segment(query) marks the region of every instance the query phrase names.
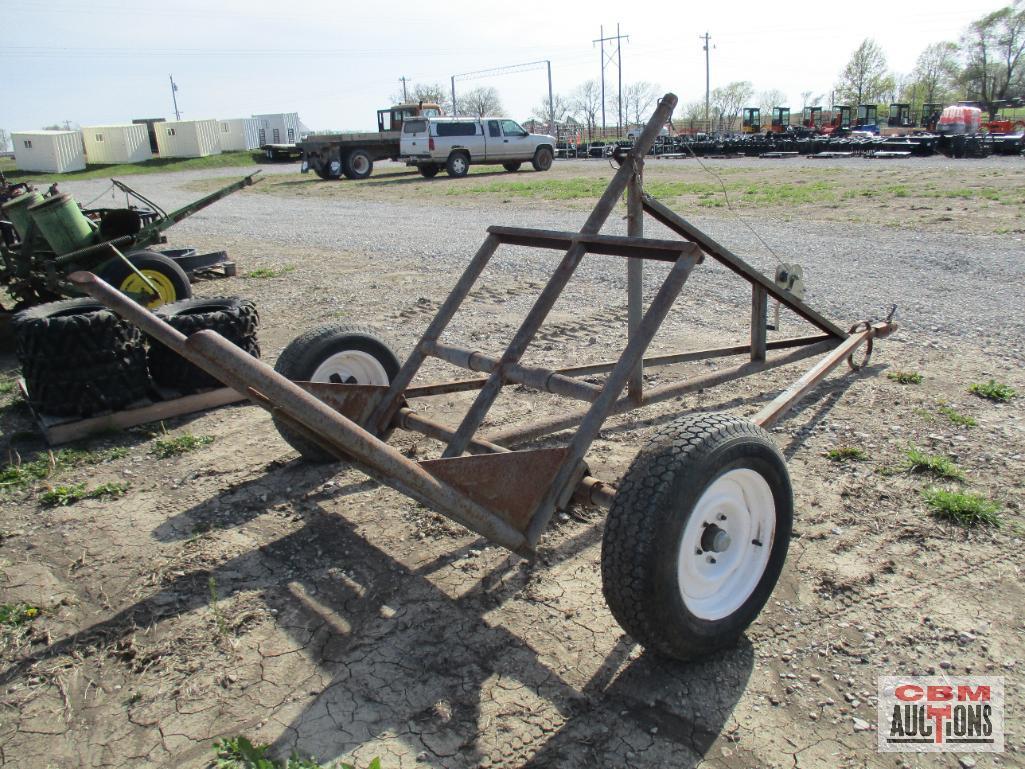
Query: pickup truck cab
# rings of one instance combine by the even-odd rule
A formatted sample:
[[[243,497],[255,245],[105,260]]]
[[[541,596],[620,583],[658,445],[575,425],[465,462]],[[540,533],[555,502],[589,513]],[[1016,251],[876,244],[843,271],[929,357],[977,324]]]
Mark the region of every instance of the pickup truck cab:
[[[433,178],[443,167],[451,177],[462,177],[468,173],[471,164],[500,164],[509,172],[516,172],[524,162],[530,162],[536,171],[547,171],[552,165],[556,140],[552,136],[531,134],[515,121],[507,118],[483,117],[425,117],[406,119],[401,127],[400,152],[408,165],[417,167],[424,177]]]

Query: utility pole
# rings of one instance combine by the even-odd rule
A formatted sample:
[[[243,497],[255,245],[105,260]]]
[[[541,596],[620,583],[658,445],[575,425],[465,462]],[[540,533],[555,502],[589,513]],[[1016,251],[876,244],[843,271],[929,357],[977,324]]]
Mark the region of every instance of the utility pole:
[[[708,32],[698,38],[704,40],[704,45],[703,49],[706,55],[706,85],[705,114],[706,132],[710,130],[710,36]]]
[[[407,79],[404,75],[398,79],[402,82],[403,92],[403,101],[404,103],[408,102],[407,87]]]
[[[605,84],[605,71],[607,63],[616,57],[619,83],[619,127],[622,127],[622,87],[621,64],[621,39],[629,40],[629,36],[620,34],[619,25],[617,22],[617,35],[605,37],[603,25],[600,29],[600,38],[591,42],[600,44],[602,107],[602,118],[603,138],[606,131],[606,107]],[[617,41],[617,48],[606,56],[605,42]]]
[[[621,136],[623,132],[623,113],[622,84],[621,42],[620,25],[617,21],[617,33],[616,37],[617,49],[617,63],[618,85],[618,114],[617,133]]]
[[[551,135],[556,136],[557,132],[557,127],[555,123],[555,115],[552,84],[551,71],[551,61],[546,59],[548,84],[549,102],[549,108],[551,127],[550,125]]]
[[[180,114],[177,103],[176,98],[176,93],[178,88],[173,79],[173,75],[169,75],[171,87],[172,96],[176,118],[176,120],[180,120]]]

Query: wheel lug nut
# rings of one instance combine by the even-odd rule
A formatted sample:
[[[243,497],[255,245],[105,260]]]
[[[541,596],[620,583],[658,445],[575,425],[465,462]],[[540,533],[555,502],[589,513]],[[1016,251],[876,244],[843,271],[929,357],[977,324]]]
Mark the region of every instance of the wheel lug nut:
[[[713,556],[709,555],[708,557],[707,555],[706,561],[711,564],[715,564],[716,560]]]

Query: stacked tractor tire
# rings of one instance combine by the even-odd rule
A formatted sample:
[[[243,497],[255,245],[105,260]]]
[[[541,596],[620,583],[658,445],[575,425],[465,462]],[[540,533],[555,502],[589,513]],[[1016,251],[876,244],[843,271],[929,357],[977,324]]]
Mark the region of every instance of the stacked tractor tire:
[[[13,316],[12,327],[30,405],[39,414],[58,417],[88,417],[115,411],[149,400],[155,401],[221,386],[218,381],[94,300],[87,298],[58,301],[32,307]],[[204,329],[212,329],[254,357],[260,357],[257,333],[259,319],[255,305],[251,301],[234,297],[191,298],[165,305],[155,311],[159,317],[187,336]]]

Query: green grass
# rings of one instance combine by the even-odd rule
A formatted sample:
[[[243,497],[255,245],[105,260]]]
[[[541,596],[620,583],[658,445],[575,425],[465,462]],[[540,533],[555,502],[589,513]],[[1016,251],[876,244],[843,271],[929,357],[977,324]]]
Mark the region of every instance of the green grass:
[[[921,474],[927,474],[935,477],[959,480],[964,480],[964,475],[953,460],[946,456],[928,454],[915,447],[907,449],[907,463],[905,467],[906,471]]]
[[[977,421],[969,415],[963,414],[949,406],[942,406],[937,410],[949,420],[951,424],[958,426],[969,427],[973,427],[977,426]]]
[[[277,278],[294,272],[297,268],[293,265],[286,265],[282,267],[264,268],[259,268],[245,273],[244,278],[258,279]]]
[[[836,462],[859,461],[864,461],[868,459],[867,453],[860,448],[853,446],[838,446],[827,451],[825,455],[829,460]]]
[[[124,447],[114,447],[106,450],[91,451],[72,449],[62,449],[28,462],[18,461],[0,469],[0,490],[21,487],[49,477],[65,469],[94,465],[113,460],[122,458],[128,454],[128,449]]]
[[[997,402],[1006,402],[1015,397],[1017,393],[1014,389],[1007,385],[991,379],[984,383],[974,383],[968,389],[969,392],[982,398]]]
[[[266,162],[262,155],[249,150],[223,153],[200,158],[155,158],[141,163],[106,165],[89,165],[85,170],[61,174],[16,171],[12,162],[8,167],[0,166],[9,180],[14,182],[31,181],[41,184],[55,181],[74,180],[101,179],[134,175],[216,168],[252,167]]]
[[[197,436],[186,433],[175,437],[160,439],[155,442],[152,452],[159,458],[169,458],[190,452],[213,442],[214,438],[210,436]]]
[[[122,496],[128,491],[129,483],[107,482],[88,491],[85,482],[73,484],[56,486],[46,490],[40,496],[41,502],[48,506],[68,506],[83,499],[98,499]]]
[[[357,769],[353,765],[343,762],[328,765],[324,765],[312,759],[302,759],[295,753],[286,760],[275,760],[266,756],[269,745],[253,745],[246,737],[238,736],[220,739],[214,742],[215,759],[212,766],[216,769]],[[381,769],[380,758],[375,758],[367,765],[367,769]]]
[[[1000,505],[984,496],[972,493],[934,488],[929,488],[922,491],[922,496],[934,516],[963,526],[990,525],[1000,527],[999,515]]]
[[[14,391],[16,384],[15,380],[11,379],[6,379],[4,380],[0,380],[0,395],[6,395],[11,393]]]
[[[16,603],[8,603],[0,604],[0,626],[9,627],[17,627],[25,624],[37,618],[41,613],[41,608],[20,602]]]
[[[887,378],[898,383],[903,385],[912,384],[917,385],[922,383],[923,377],[921,373],[914,371],[895,370],[887,373]]]

